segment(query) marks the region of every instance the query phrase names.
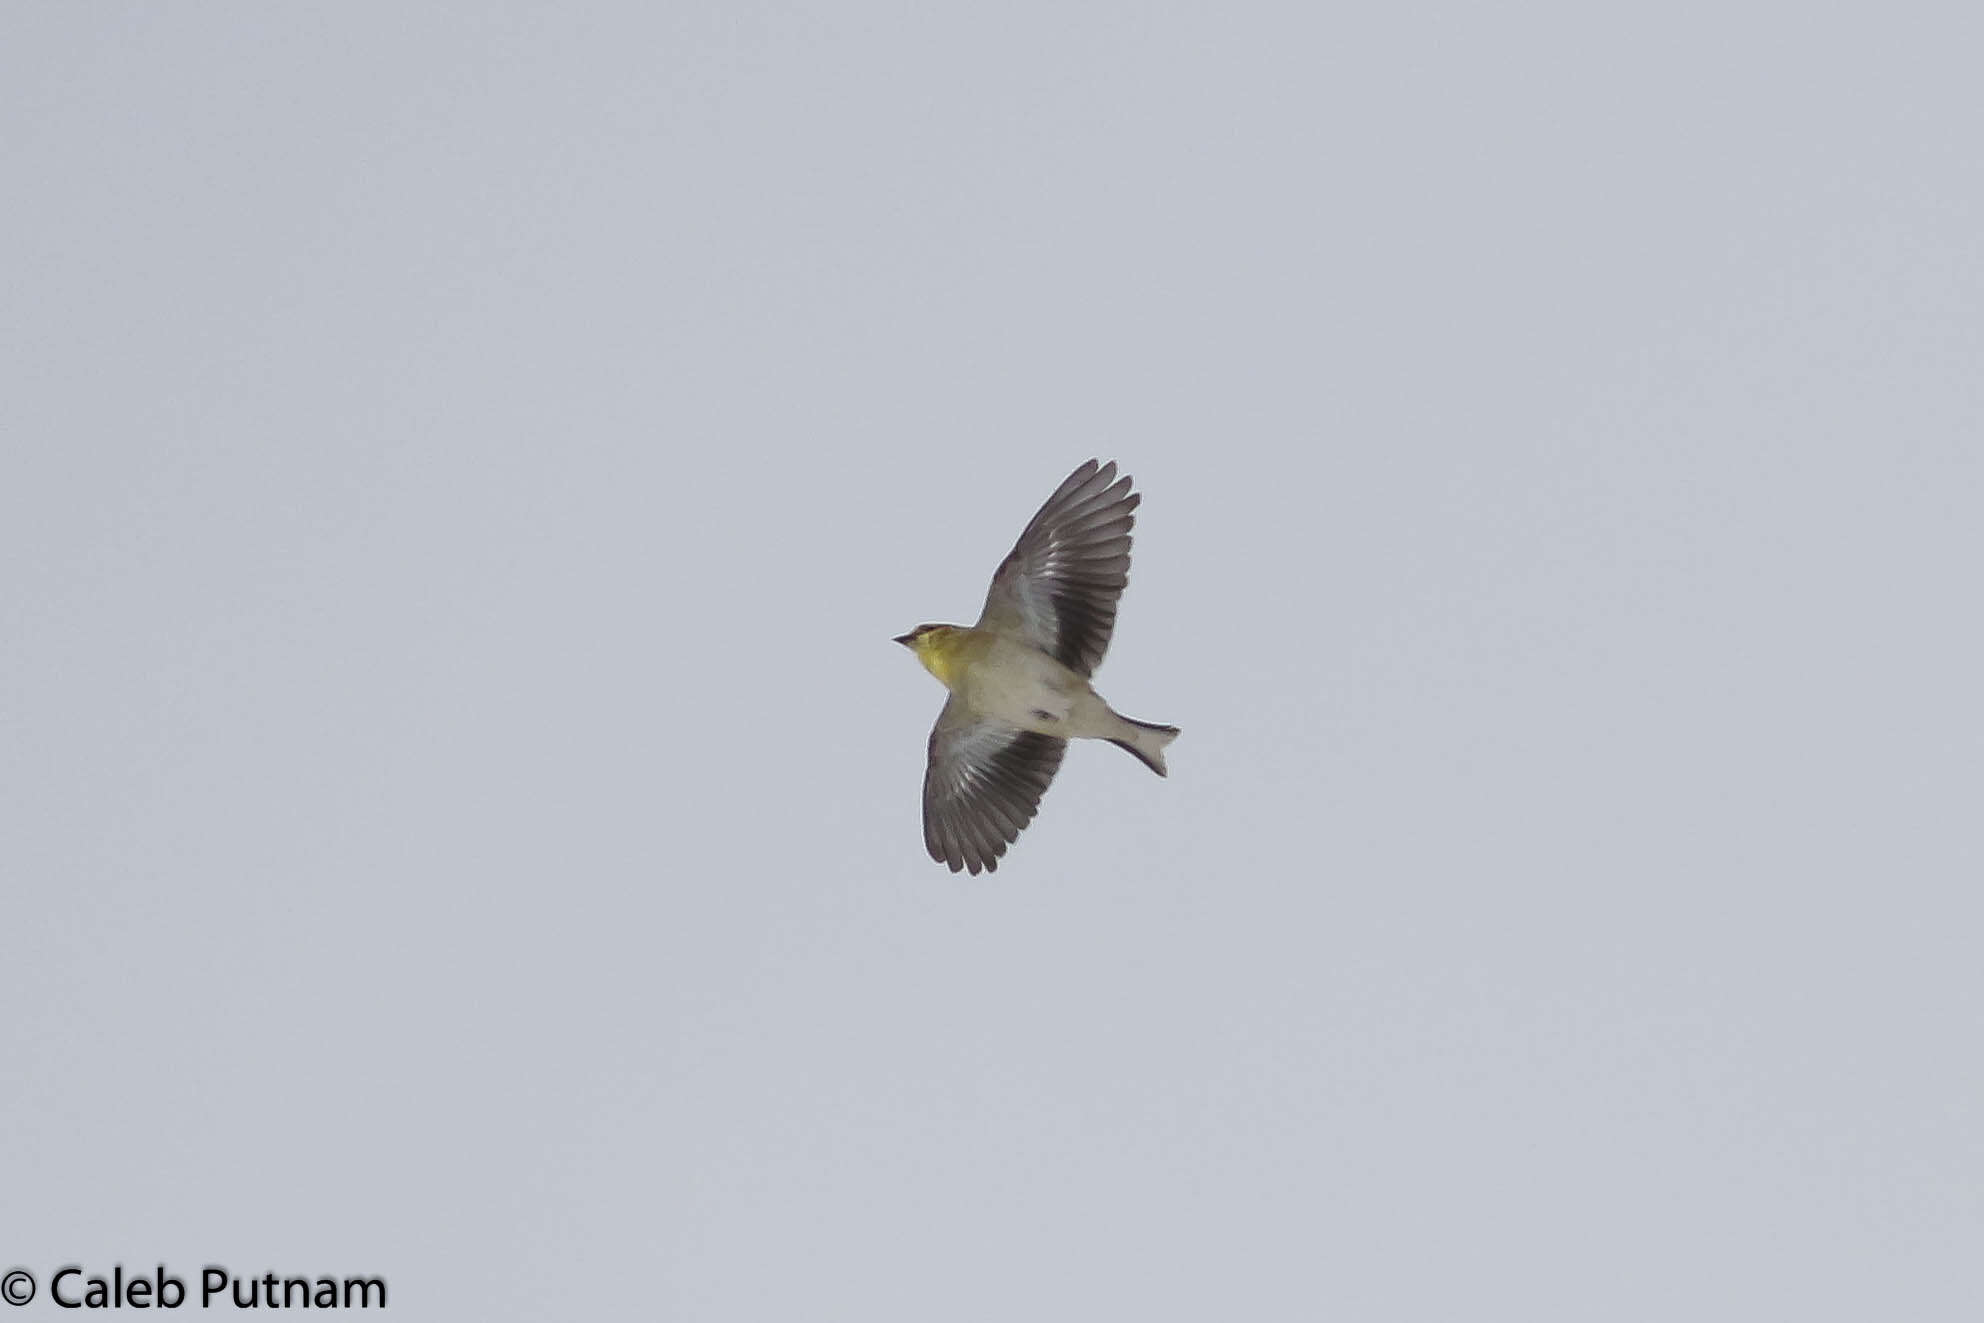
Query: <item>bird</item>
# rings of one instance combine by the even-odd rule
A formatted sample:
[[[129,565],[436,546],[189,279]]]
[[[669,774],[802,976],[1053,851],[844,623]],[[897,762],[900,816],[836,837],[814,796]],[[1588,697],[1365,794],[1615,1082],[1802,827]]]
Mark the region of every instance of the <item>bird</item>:
[[[1037,511],[997,570],[976,625],[924,624],[897,638],[950,691],[929,738],[923,793],[923,837],[930,857],[953,871],[992,872],[1034,815],[1071,738],[1100,738],[1128,751],[1161,777],[1168,775],[1164,750],[1179,735],[1178,727],[1133,720],[1114,711],[1089,682],[1109,646],[1119,597],[1127,583],[1134,512],[1143,499],[1115,464],[1090,459],[1072,472]]]

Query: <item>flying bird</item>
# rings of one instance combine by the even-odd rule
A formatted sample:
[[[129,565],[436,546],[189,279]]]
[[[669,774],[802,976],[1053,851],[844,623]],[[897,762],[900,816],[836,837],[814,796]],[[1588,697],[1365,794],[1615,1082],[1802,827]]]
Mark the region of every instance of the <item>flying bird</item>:
[[[1128,476],[1117,477],[1116,464],[1088,461],[1068,476],[1030,521],[996,572],[976,625],[925,624],[898,638],[950,692],[930,736],[923,797],[923,827],[928,854],[954,871],[991,871],[1033,817],[1071,738],[1103,738],[1133,754],[1159,776],[1167,775],[1164,753],[1179,728],[1132,720],[1117,713],[1093,690],[1089,679],[1105,654],[1129,568],[1133,513],[1142,500]]]

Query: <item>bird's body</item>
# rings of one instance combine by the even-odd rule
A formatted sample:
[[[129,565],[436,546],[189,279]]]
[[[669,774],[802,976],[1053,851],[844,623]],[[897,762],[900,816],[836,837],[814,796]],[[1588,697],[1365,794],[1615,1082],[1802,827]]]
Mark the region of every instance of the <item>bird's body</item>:
[[[1104,738],[1128,750],[1161,776],[1166,774],[1164,751],[1178,729],[1134,721],[1115,712],[1094,690],[1088,678],[1106,650],[1119,596],[1127,580],[1132,512],[1140,501],[1127,478],[1115,479],[1115,466],[1088,462],[1069,477],[1039,511],[997,573],[976,626],[926,625],[898,638],[951,693],[931,735],[924,801],[925,839],[931,856],[954,870],[990,871],[1031,818],[1070,738]]]
[[[1140,732],[1172,728],[1144,726],[1119,715],[1096,693],[1088,679],[1025,641],[977,628],[937,626],[911,637],[919,659],[973,716],[993,719],[1018,729],[1062,739],[1093,738],[1137,744]],[[1163,776],[1162,742],[1146,755],[1134,748]]]

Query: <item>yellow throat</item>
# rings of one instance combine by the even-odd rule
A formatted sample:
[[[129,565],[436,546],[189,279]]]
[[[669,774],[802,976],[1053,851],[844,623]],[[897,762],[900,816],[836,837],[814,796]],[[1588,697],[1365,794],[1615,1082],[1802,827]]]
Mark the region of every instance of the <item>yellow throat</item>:
[[[948,688],[953,688],[969,661],[972,639],[970,631],[952,627],[942,627],[924,632],[911,641],[912,648],[921,663]]]

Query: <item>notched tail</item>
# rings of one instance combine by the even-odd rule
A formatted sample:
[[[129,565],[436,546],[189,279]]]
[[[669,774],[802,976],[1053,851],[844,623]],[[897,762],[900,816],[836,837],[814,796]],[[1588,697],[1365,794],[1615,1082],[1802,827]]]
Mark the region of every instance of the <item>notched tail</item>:
[[[1113,738],[1109,741],[1132,754],[1158,775],[1163,777],[1168,775],[1164,752],[1166,748],[1180,733],[1178,727],[1143,722],[1121,717],[1117,714],[1129,731],[1125,737]]]

